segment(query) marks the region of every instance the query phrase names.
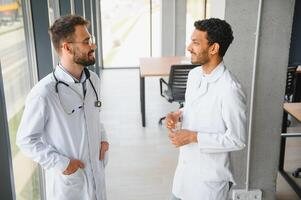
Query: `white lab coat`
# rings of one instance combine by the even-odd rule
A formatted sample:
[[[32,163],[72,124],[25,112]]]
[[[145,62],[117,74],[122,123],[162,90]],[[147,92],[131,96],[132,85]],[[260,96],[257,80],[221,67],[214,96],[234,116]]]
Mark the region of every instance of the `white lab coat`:
[[[173,187],[173,194],[182,200],[222,200],[212,198],[203,187],[204,183],[211,185],[221,184],[224,182],[231,182],[235,183],[231,172],[229,168],[230,166],[229,152],[243,149],[245,147],[246,135],[246,107],[245,96],[239,83],[229,71],[224,66],[223,61],[208,75],[204,74],[201,67],[197,67],[191,70],[188,77],[187,86],[185,97],[185,105],[182,111],[183,122],[182,123],[182,129],[186,129],[197,132],[198,143],[193,143],[180,147],[179,159],[174,178]]]
[[[50,74],[41,80],[31,91],[28,95],[23,116],[19,128],[17,136],[17,143],[21,150],[44,168],[46,177],[46,194],[48,200],[106,200],[105,181],[105,161],[99,161],[99,154],[101,142],[107,140],[105,131],[100,121],[100,108],[94,106],[96,98],[90,83],[86,79],[86,95],[83,101],[83,88],[81,83],[75,83],[73,78],[65,71],[61,67],[56,67],[55,74],[58,79],[70,85],[78,94],[62,84],[58,84],[59,96],[55,91],[55,81],[53,75]],[[63,172],[68,166],[70,159],[80,159],[85,165],[85,169],[80,169],[70,175],[63,175]],[[100,93],[100,83],[99,79],[95,73],[91,72],[90,78],[94,85],[99,97]],[[68,115],[64,110],[68,112],[75,108],[74,114]],[[84,104],[82,108],[77,107]]]

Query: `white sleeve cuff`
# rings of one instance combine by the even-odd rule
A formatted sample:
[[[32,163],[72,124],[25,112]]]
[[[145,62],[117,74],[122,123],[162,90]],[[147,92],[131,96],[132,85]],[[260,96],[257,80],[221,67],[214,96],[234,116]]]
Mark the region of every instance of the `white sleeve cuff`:
[[[55,164],[54,168],[59,171],[62,172],[64,172],[67,168],[69,164],[70,160],[69,158],[62,156],[61,155],[59,161]]]

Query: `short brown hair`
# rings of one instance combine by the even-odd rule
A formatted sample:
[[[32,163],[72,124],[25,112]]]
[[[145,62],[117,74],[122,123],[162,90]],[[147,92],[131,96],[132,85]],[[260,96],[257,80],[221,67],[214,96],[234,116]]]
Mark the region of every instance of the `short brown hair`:
[[[87,27],[91,24],[90,23],[89,21],[84,19],[82,16],[76,15],[68,15],[58,18],[48,30],[49,33],[52,41],[52,43],[58,54],[60,51],[60,47],[62,42],[65,41],[72,41],[74,32],[75,32],[75,26],[79,25],[83,25]]]

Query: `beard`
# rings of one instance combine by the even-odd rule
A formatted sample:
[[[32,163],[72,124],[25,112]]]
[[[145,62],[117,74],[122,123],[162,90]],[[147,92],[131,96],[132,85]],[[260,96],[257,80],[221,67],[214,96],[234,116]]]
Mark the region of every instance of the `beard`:
[[[94,54],[94,50],[91,50],[91,51],[87,53],[89,54],[85,54],[78,51],[76,51],[73,53],[74,57],[73,61],[75,62],[73,63],[79,64],[83,66],[90,66],[95,64],[96,60],[94,56],[93,55],[91,59],[90,56],[90,54],[91,56],[93,52]],[[77,53],[78,52],[80,53]]]
[[[203,51],[199,54],[197,54],[193,52],[191,52],[191,62],[192,64],[203,65],[209,62],[208,50],[205,50]]]

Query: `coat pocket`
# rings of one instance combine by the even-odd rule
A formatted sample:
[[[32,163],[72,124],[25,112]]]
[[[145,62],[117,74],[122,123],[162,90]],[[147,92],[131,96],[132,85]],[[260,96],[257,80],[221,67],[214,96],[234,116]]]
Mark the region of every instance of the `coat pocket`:
[[[103,168],[105,168],[107,166],[109,158],[108,151],[106,151],[104,157],[104,159],[102,160],[100,160],[100,162]]]
[[[83,169],[80,169],[80,167],[77,171],[72,174],[68,175],[60,175],[60,180],[56,185],[59,197],[60,200],[66,199],[70,199],[77,200],[83,199],[83,194],[85,193],[84,188],[85,190],[85,182],[84,173]]]

